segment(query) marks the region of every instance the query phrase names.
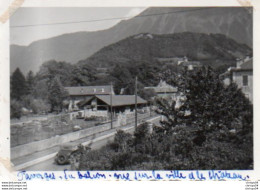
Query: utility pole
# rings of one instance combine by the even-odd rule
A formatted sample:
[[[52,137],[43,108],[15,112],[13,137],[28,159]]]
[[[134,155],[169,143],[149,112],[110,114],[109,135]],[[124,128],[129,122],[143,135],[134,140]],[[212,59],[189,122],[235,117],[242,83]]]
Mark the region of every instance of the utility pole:
[[[111,81],[110,90],[110,105],[111,119],[111,129],[113,129],[113,110],[112,109],[113,105],[111,104],[113,104],[112,97],[112,83]]]
[[[136,75],[135,82],[135,128],[137,128],[137,77]]]

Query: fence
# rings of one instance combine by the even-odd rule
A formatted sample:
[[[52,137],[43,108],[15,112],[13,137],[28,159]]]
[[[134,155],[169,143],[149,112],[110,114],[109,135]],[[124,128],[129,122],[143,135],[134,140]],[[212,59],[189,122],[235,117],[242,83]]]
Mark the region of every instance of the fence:
[[[11,159],[15,159],[32,153],[50,148],[64,143],[77,140],[103,131],[109,130],[111,126],[110,125],[109,123],[98,126],[70,133],[59,136],[57,136],[50,138],[21,145],[14,147],[11,148]],[[116,126],[116,122],[114,122],[114,126]]]
[[[111,129],[111,127],[110,122],[105,123],[105,124],[85,129],[79,131],[73,132],[59,136],[55,136],[51,138],[46,139],[25,144],[17,146],[11,148],[11,158],[12,160],[23,156],[31,154],[35,152],[44,150],[64,143],[77,140],[94,134],[106,131]],[[146,118],[151,116],[148,114],[144,114],[138,118],[138,122],[142,121],[145,117]],[[119,125],[117,120],[113,122],[113,127],[116,128],[122,126],[120,125]],[[127,121],[133,123],[134,118],[130,118],[132,119]]]
[[[110,122],[110,117],[106,118],[106,120],[92,120],[86,121],[82,119],[77,119],[76,116],[80,114],[77,112],[72,113],[54,116],[39,120],[34,120],[29,122],[16,124],[11,124],[11,147],[13,147],[33,142],[51,138],[53,137],[62,135],[74,132],[74,126],[79,126],[81,130],[93,127],[106,122]],[[134,122],[135,118],[134,116],[134,112],[129,112],[129,113],[113,116],[115,122],[114,126],[123,126]],[[149,112],[144,114],[138,114],[138,119],[139,121],[150,116]],[[100,115],[104,114],[101,110]]]

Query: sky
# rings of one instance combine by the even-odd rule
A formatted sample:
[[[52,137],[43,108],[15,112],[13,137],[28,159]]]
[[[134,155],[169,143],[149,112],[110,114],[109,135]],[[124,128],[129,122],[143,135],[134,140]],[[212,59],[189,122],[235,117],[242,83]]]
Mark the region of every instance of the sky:
[[[64,24],[44,25],[44,24],[73,22],[95,20],[114,18],[128,17],[132,17],[137,15],[147,8],[141,7],[121,7],[101,8],[103,7],[95,8],[53,8],[32,8],[27,7],[25,8],[21,8],[17,10],[10,20],[10,44],[24,45],[28,45],[33,42],[42,39],[46,39],[52,37],[61,35],[66,33],[70,33],[82,31],[94,31],[103,30],[112,27],[122,20],[121,19],[89,22],[74,23]],[[27,25],[39,25],[35,26],[17,27],[18,26],[24,26]]]

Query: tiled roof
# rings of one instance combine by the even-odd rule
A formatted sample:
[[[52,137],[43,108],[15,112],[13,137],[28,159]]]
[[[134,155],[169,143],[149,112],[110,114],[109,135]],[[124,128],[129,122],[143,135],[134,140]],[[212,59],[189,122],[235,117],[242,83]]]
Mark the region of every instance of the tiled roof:
[[[251,70],[252,72],[253,68],[253,60],[252,58],[248,60],[243,63],[238,67],[232,67],[228,70],[233,72],[236,71],[234,72],[238,71],[236,72],[242,71],[246,71]]]
[[[134,105],[135,103],[135,96],[133,95],[113,95],[112,98],[112,105],[115,106],[130,105]],[[109,105],[110,105],[110,95],[97,95],[96,97],[104,102]],[[137,97],[137,104],[143,104],[147,103],[147,101],[138,96]]]
[[[135,96],[133,95],[112,95],[112,106],[114,107],[121,106],[134,105],[135,103]],[[110,97],[111,99],[110,95],[97,95],[90,99],[92,100],[95,97],[100,100],[104,102],[106,104],[110,106],[111,106],[111,102]],[[146,104],[147,102],[147,101],[138,96],[137,97],[137,104]],[[86,104],[91,100],[89,99],[81,102],[80,103],[81,107],[82,106]]]
[[[157,93],[174,93],[178,91],[177,88],[173,87],[145,87],[145,89],[152,89]]]
[[[106,95],[110,94],[111,90],[111,86],[109,85],[105,85],[107,86],[86,86],[70,87],[66,87],[64,88],[68,91],[69,95],[102,95],[102,94]],[[112,93],[113,95],[113,90]]]

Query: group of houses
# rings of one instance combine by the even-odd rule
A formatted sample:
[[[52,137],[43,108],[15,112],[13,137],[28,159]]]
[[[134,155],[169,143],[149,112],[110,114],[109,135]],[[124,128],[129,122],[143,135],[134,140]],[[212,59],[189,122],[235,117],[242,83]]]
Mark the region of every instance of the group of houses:
[[[69,87],[65,87],[69,94],[70,100],[68,108],[68,111],[77,111],[82,110],[94,112],[97,114],[100,113],[105,113],[105,115],[110,112],[117,113],[130,112],[134,110],[136,105],[138,109],[147,109],[148,105],[147,101],[138,96],[132,95],[115,95],[114,90],[112,85],[105,85],[103,86],[85,86]],[[253,66],[252,59],[248,55],[246,58],[237,60],[236,67],[231,67],[224,73],[220,76],[223,78],[224,84],[228,85],[232,82],[236,83],[248,99],[253,103]],[[176,101],[178,106],[178,101],[180,97],[177,87],[174,87],[161,80],[157,86],[144,87],[145,90],[151,89],[155,92],[157,97],[169,99]],[[166,58],[159,61],[164,61],[168,63],[176,63],[180,65],[184,66],[191,70],[201,67],[201,64],[188,61],[186,57],[183,58],[175,59]]]
[[[103,86],[87,86],[69,87],[65,87],[69,94],[70,99],[68,109],[68,111],[76,111],[83,110],[87,111],[87,113],[91,112],[101,116],[105,115],[112,110],[113,113],[126,112],[130,112],[134,110],[136,104],[138,109],[144,109],[147,105],[147,101],[138,96],[132,95],[115,95],[113,88],[113,86],[109,85],[105,85]]]
[[[111,113],[115,114],[122,113],[133,113],[136,105],[138,111],[145,112],[149,112],[150,108],[147,101],[140,97],[139,96],[135,97],[135,95],[115,95],[114,90],[112,85],[106,85],[102,86],[85,86],[69,87],[65,87],[69,95],[69,99],[68,112],[78,112],[83,117],[95,116],[102,117],[107,117]],[[169,99],[174,100],[178,100],[178,92],[177,88],[167,84],[165,81],[160,81],[158,85],[156,86],[145,87],[144,89],[153,89],[156,94],[156,97]]]
[[[240,88],[244,94],[250,101],[252,104],[253,102],[253,58],[249,56],[247,56],[243,58],[238,58],[236,61],[236,65],[235,67],[231,67],[224,73],[221,76],[223,80],[225,85],[228,85],[233,82],[237,84],[238,88]],[[156,59],[161,63],[163,63],[169,65],[177,65],[181,67],[185,68],[189,70],[194,70],[198,69],[202,67],[201,63],[197,61],[191,61],[185,56],[183,57],[158,58]],[[177,88],[171,86],[166,84],[167,83],[160,82],[158,86],[154,87],[145,87],[148,89],[154,89],[158,96],[163,97],[171,97],[176,100],[179,96],[178,93]]]

